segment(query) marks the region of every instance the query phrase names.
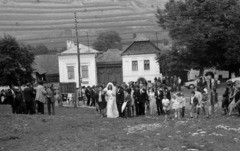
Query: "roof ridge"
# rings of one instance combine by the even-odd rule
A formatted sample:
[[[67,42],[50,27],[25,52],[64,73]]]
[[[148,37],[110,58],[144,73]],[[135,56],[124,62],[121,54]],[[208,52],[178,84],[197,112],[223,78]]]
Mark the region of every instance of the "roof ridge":
[[[143,34],[138,34],[134,40],[135,41],[150,41],[150,39]]]

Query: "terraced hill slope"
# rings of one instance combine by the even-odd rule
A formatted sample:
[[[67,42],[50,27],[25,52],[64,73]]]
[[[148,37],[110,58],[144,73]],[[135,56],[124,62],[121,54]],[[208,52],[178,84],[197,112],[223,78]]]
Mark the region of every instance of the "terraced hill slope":
[[[127,44],[133,40],[133,33],[143,33],[151,39],[156,40],[156,31],[158,31],[158,39],[167,38],[167,32],[161,30],[156,23],[155,12],[157,7],[163,8],[163,7],[167,0],[0,0],[0,34],[1,38],[5,34],[9,34],[15,37],[20,41],[31,45],[35,45],[42,43],[51,48],[59,48],[64,47],[67,39],[75,39],[75,35],[74,12],[77,12],[79,32],[79,42],[87,45],[87,32],[89,36],[89,43],[92,44],[99,33],[105,30],[114,30],[120,33],[120,35],[123,39],[123,43]]]

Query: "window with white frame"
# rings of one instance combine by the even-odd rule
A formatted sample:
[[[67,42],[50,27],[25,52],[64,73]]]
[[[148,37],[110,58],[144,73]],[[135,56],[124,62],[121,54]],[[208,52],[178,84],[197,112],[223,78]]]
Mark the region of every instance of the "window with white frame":
[[[86,65],[82,66],[82,78],[89,78],[88,67],[89,66]]]
[[[148,60],[144,60],[144,70],[150,70],[150,61]]]
[[[132,61],[132,71],[138,71],[138,61]]]
[[[72,80],[75,79],[75,75],[74,66],[67,66],[68,79]]]

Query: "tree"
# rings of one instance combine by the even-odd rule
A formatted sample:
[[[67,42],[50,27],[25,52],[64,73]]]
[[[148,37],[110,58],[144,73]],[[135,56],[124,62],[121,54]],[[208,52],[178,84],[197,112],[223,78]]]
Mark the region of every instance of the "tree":
[[[98,35],[97,39],[93,44],[94,49],[101,51],[105,51],[112,48],[116,48],[120,49],[121,47],[121,38],[117,32],[115,31],[105,31],[107,32],[103,32]]]
[[[27,46],[19,44],[16,40],[16,39],[10,36],[5,35],[1,40],[0,38],[0,85],[18,85],[20,81],[21,85],[23,83],[31,82],[32,78],[31,74],[33,70],[32,68],[32,64],[34,60],[34,54],[33,54],[30,46]]]
[[[38,45],[32,48],[33,49],[33,53],[36,55],[40,55],[47,54],[51,51],[47,48],[47,46],[43,44],[38,44]]]
[[[234,65],[235,67],[234,71],[239,70],[240,66],[240,59],[236,59],[233,57],[234,51],[236,55],[239,49],[240,50],[239,38],[240,30],[240,10],[239,12],[240,6],[238,0],[186,0],[180,1],[170,0],[165,6],[164,11],[158,8],[156,15],[158,24],[165,29],[169,30],[169,34],[173,41],[173,50],[177,55],[180,62],[185,64],[188,69],[200,69],[200,74],[203,74],[203,70],[206,68],[229,69]],[[236,61],[233,63],[232,61]]]
[[[179,71],[183,70],[187,68],[185,64],[181,62],[180,57],[177,55],[180,55],[176,52],[178,51],[174,51],[167,49],[162,49],[161,53],[158,54],[156,60],[157,58],[158,63],[159,63],[161,71],[165,74],[166,72],[173,71]]]
[[[102,40],[98,40],[93,43],[93,48],[99,51],[107,51],[108,49],[105,42]]]
[[[58,53],[60,53],[67,50],[67,47],[65,46],[61,48],[58,50]]]

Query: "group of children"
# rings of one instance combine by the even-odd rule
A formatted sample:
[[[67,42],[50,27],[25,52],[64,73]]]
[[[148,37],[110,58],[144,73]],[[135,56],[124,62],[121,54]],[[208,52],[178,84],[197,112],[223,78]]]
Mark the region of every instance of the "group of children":
[[[166,95],[164,95],[162,101],[163,109],[165,116],[165,120],[170,120],[168,119],[175,117],[173,118],[179,119],[184,118],[185,114],[185,108],[186,102],[185,98],[183,94],[179,92],[178,92],[174,94],[173,95],[171,99],[168,99]]]
[[[161,100],[161,101],[163,112],[165,116],[165,120],[174,119],[180,119],[185,117],[185,108],[189,106],[190,118],[198,118],[200,115],[200,111],[203,118],[215,117],[215,112],[217,111],[218,103],[218,93],[217,93],[215,88],[211,89],[204,88],[203,90],[197,87],[194,92],[192,90],[191,95],[189,100],[189,104],[186,104],[186,99],[183,94],[184,93],[178,92],[174,93],[171,98],[170,92],[166,89],[163,93],[163,96]],[[161,88],[160,91],[164,91]]]

